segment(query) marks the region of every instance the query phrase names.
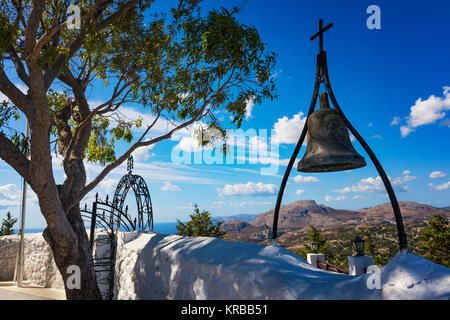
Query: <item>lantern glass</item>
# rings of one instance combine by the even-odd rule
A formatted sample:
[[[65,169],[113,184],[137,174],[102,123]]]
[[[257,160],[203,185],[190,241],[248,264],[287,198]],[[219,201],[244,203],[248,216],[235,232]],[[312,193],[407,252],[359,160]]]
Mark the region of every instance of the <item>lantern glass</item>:
[[[311,246],[313,253],[317,253],[319,245],[318,242],[314,241],[311,243]]]
[[[357,256],[363,256],[364,254],[364,246],[365,242],[360,236],[356,236],[354,240],[353,239],[353,244],[356,257]]]

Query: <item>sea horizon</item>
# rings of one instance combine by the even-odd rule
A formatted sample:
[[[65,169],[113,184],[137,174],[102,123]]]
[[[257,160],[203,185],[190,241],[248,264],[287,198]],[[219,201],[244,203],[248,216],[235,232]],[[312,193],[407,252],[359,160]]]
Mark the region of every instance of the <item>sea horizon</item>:
[[[177,222],[161,222],[157,223],[154,223],[154,228],[152,229],[156,232],[169,235],[175,234],[177,232],[176,228]],[[26,234],[33,233],[40,233],[44,231],[45,227],[42,227],[38,228],[25,228],[25,232]],[[18,234],[19,230],[20,229],[14,229],[14,234]]]

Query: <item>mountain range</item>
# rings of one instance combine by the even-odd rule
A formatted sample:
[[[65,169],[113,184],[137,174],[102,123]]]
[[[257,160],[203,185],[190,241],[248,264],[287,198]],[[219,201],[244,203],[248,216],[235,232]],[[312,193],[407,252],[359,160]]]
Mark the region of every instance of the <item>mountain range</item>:
[[[291,232],[306,232],[311,225],[321,230],[331,230],[344,227],[361,226],[369,226],[387,222],[395,224],[394,214],[390,203],[383,204],[372,207],[355,210],[348,210],[336,209],[321,204],[317,204],[314,200],[300,200],[289,204],[281,206],[279,215],[278,226],[278,236]],[[260,242],[268,239],[272,236],[273,213],[273,209],[264,213],[253,215],[245,215],[230,217],[222,217],[223,224],[222,227],[229,237],[236,240]],[[425,204],[407,201],[408,202],[399,202],[402,216],[405,224],[413,224],[422,222],[427,218],[436,214],[450,216],[450,207],[440,208],[435,207]]]

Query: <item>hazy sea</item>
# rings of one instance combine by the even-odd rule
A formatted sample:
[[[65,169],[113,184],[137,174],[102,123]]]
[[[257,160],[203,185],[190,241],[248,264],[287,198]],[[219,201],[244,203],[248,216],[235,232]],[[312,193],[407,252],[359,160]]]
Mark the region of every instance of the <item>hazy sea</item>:
[[[154,231],[160,233],[169,235],[174,234],[175,234],[177,230],[176,229],[177,222],[166,222],[162,223],[154,223]],[[43,232],[44,228],[26,228],[24,233],[38,233]],[[15,229],[15,233],[18,233],[18,229],[16,227]]]

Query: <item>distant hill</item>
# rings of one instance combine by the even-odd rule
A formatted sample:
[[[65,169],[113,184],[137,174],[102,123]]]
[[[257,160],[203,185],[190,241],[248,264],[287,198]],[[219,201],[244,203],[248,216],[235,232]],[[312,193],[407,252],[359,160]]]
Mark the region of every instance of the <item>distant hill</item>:
[[[441,208],[442,210],[449,211],[450,213],[450,206],[445,207]]]
[[[307,227],[311,224],[325,228],[331,227],[337,224],[344,223],[358,223],[362,221],[363,216],[359,211],[343,210],[338,210],[333,208],[318,204],[313,200],[300,200],[287,205],[281,206],[279,215],[278,228],[281,229],[290,229],[292,228],[299,229]],[[258,226],[263,226],[265,225],[272,226],[273,222],[273,214],[274,210],[273,209],[265,213],[258,215],[252,222],[253,225]]]
[[[346,210],[336,209],[316,203],[314,200],[300,200],[287,205],[281,205],[278,224],[278,236],[291,232],[306,232],[311,224],[312,225],[322,230],[332,230],[344,227],[360,226],[364,225],[369,226],[388,222],[395,223],[392,207],[390,203],[383,204],[368,208],[364,208],[359,210]],[[226,220],[223,226],[223,229],[231,239],[260,242],[269,239],[272,233],[273,215],[273,209],[255,216],[253,214],[246,217],[249,219],[254,216],[254,219],[245,221],[244,219]],[[413,202],[399,202],[403,218],[406,223],[418,223],[423,222],[425,218],[429,217],[435,214],[450,216],[450,211],[424,204]]]
[[[436,214],[449,216],[449,211],[443,210],[442,208],[438,208],[428,205],[415,202],[398,202],[401,210],[402,216],[405,220],[423,220],[423,218],[429,217]],[[393,219],[393,213],[392,208],[390,203],[379,205],[372,207],[358,210],[363,213],[366,219],[381,220]]]
[[[218,221],[222,221],[226,222],[230,221],[239,220],[247,222],[250,222],[254,220],[258,214],[237,214],[239,215],[226,216],[212,217],[212,221],[216,222]]]

